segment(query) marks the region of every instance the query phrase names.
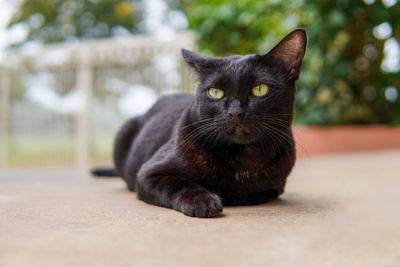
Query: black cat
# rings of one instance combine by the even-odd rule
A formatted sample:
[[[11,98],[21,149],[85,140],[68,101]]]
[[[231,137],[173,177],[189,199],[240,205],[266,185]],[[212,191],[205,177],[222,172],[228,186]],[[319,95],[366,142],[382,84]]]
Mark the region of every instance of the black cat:
[[[160,99],[145,115],[133,118],[124,124],[116,137],[114,151],[114,158],[116,173],[124,178],[130,190],[137,192],[138,198],[149,203],[175,209],[182,212],[186,215],[200,217],[215,217],[222,211],[224,205],[244,205],[262,203],[277,197],[283,193],[286,180],[295,162],[295,146],[291,128],[295,98],[295,80],[298,79],[306,44],[306,35],[304,30],[298,29],[288,35],[266,55],[237,55],[224,58],[208,57],[182,48],[182,54],[187,63],[195,69],[201,79],[195,96],[184,94],[169,95]],[[94,171],[97,175],[108,174]]]

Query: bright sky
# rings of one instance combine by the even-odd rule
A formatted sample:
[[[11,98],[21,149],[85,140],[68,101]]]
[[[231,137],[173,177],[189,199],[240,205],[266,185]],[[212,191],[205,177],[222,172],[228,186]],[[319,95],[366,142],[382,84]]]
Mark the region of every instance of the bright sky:
[[[10,31],[6,30],[6,26],[10,19],[13,14],[17,8],[19,1],[0,0],[0,27],[0,63],[4,55],[4,50],[8,45],[17,41],[22,37],[26,36],[26,31],[20,26],[15,27]]]

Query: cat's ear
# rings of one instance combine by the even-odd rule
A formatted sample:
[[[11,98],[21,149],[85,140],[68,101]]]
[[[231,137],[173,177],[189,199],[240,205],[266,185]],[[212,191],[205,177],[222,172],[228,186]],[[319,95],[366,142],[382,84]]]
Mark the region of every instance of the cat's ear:
[[[185,49],[181,49],[181,52],[183,57],[187,63],[191,66],[200,74],[207,73],[209,72],[218,65],[218,58],[205,56],[205,55]]]
[[[306,39],[306,34],[305,30],[301,29],[297,29],[289,34],[284,38],[269,52],[265,56],[266,60],[274,64],[280,65],[278,67],[283,67],[289,80],[296,80],[299,78],[302,61],[305,54],[307,40]]]

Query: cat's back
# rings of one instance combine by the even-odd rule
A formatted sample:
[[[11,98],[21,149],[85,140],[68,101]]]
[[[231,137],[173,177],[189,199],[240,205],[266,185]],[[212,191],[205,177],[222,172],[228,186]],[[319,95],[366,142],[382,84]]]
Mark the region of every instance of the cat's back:
[[[155,116],[161,116],[164,120],[167,117],[173,118],[177,118],[181,115],[181,111],[187,107],[194,99],[194,95],[183,93],[175,93],[177,94],[172,94],[161,97],[144,116],[147,120]]]
[[[161,97],[143,117],[142,120],[142,127],[141,132],[146,138],[144,139],[150,138],[154,142],[158,144],[166,141],[170,136],[173,128],[180,118],[182,114],[184,109],[192,103],[194,99],[193,95],[181,93],[182,94],[174,94],[168,95]]]
[[[122,126],[117,135],[114,144],[114,161],[116,169],[127,182],[129,189],[134,190],[135,186],[136,172],[140,169],[141,165],[145,162],[162,146],[171,139],[172,134],[174,127],[188,106],[193,102],[195,96],[188,94],[171,94],[160,98],[145,114],[130,119]]]
[[[194,100],[194,96],[189,94],[171,94],[160,98],[147,113],[140,118],[141,122],[141,126],[137,134],[132,143],[131,152],[134,156],[136,164],[139,165],[148,160],[161,146],[170,140],[173,133],[174,126],[175,126],[184,112],[185,108],[189,106]]]

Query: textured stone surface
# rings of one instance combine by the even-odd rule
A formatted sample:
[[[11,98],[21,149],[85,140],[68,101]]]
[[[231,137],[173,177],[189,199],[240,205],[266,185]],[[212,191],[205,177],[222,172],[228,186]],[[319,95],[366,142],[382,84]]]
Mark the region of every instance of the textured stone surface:
[[[149,205],[137,200],[135,194],[128,192],[120,179],[94,179],[82,171],[66,169],[49,169],[9,170],[0,172],[0,266],[253,266],[400,266],[400,150],[362,154],[335,155],[300,159],[290,177],[286,192],[280,200],[257,206],[224,208],[224,216],[214,219],[190,218],[172,210]]]

